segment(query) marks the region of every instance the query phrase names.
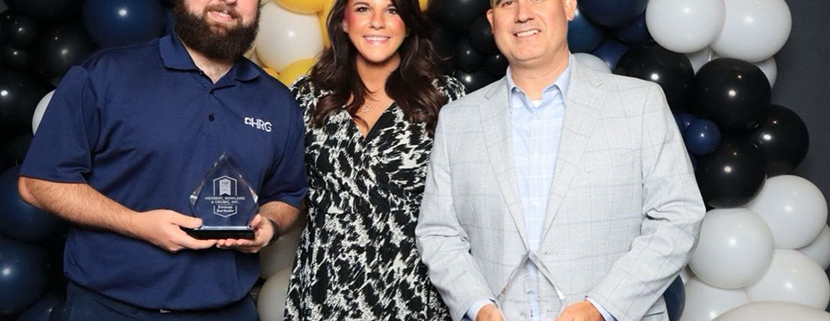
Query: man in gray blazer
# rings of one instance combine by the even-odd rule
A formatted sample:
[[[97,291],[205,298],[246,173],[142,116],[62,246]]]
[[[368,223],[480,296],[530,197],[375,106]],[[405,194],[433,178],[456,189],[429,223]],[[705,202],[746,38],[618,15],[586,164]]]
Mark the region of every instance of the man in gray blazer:
[[[419,221],[416,231],[419,250],[433,282],[450,309],[453,319],[566,321],[577,320],[669,320],[661,295],[687,262],[696,241],[705,210],[682,139],[659,85],[621,76],[599,74],[579,65],[567,50],[567,24],[576,11],[576,0],[492,0],[488,15],[498,47],[511,64],[506,77],[441,109]]]

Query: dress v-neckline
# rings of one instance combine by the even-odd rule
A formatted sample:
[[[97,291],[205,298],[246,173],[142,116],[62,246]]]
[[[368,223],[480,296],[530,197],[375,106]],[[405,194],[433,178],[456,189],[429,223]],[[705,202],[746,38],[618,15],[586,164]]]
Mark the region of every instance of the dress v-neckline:
[[[381,124],[390,114],[390,110],[397,107],[397,103],[393,101],[380,115],[375,122],[369,129],[364,136],[354,117],[346,111],[346,115],[347,114],[352,127],[357,133],[356,134],[361,142],[367,143],[371,141],[377,134],[380,129],[378,128]]]

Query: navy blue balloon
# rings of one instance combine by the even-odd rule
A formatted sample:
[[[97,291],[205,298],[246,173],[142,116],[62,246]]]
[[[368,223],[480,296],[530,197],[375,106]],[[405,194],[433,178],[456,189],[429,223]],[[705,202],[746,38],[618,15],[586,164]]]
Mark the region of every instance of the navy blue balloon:
[[[49,321],[70,321],[69,318],[69,311],[65,301],[60,303],[55,307],[54,307],[48,320]]]
[[[85,0],[83,7],[82,15],[85,28],[94,42],[101,47],[116,47],[136,43],[142,43],[160,37],[165,31],[165,15],[161,2],[153,0]]]
[[[46,266],[47,258],[46,252],[42,247],[17,241],[0,236],[0,285],[0,314],[10,314],[19,312],[36,302],[47,289],[47,270]]]
[[[600,25],[613,28],[622,26],[634,20],[645,11],[649,0],[580,0],[579,5],[583,11],[591,20]]]
[[[20,315],[17,321],[50,321],[50,316],[57,306],[65,302],[65,297],[61,294],[54,292],[50,292],[38,300],[35,304],[28,308],[22,313]]]
[[[604,41],[595,49],[590,53],[604,61],[608,67],[612,70],[614,70],[621,57],[628,51],[629,47],[617,41],[611,37],[606,37]]]
[[[613,31],[615,37],[620,41],[630,46],[640,45],[649,43],[652,39],[647,27],[645,17],[645,12],[636,18],[637,19],[625,26],[618,28]]]
[[[43,242],[52,236],[60,233],[65,225],[62,220],[54,215],[31,206],[23,201],[18,194],[17,185],[17,177],[20,166],[15,166],[0,174],[0,231],[4,235],[19,241],[31,243],[39,243]]]
[[[587,17],[577,8],[574,18],[568,24],[568,32],[567,36],[568,46],[571,52],[577,53],[582,52],[590,52],[595,49],[600,45],[605,37],[603,30],[587,19]]]
[[[678,114],[674,114],[675,119],[680,130],[681,134],[685,134],[686,131],[688,127],[692,123],[698,119],[693,115],[686,113],[676,113]]]
[[[706,119],[698,119],[688,127],[684,136],[684,140],[688,151],[694,155],[701,156],[712,153],[719,145],[721,138],[721,134],[719,129],[715,123]]]
[[[685,307],[686,296],[685,291],[685,287],[680,277],[677,277],[663,294],[664,301],[665,299],[668,316],[670,321],[678,321],[682,315]]]

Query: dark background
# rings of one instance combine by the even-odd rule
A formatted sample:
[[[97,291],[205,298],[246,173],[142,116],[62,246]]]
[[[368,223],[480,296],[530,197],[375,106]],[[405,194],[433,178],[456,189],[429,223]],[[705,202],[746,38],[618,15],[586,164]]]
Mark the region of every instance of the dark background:
[[[773,90],[773,102],[792,109],[803,119],[807,126],[810,138],[809,150],[805,160],[795,170],[796,175],[804,177],[819,187],[826,199],[830,199],[830,119],[830,67],[828,63],[830,59],[830,21],[827,17],[830,12],[830,2],[811,0],[786,0],[792,13],[792,31],[786,45],[775,56],[778,69],[778,77]]]

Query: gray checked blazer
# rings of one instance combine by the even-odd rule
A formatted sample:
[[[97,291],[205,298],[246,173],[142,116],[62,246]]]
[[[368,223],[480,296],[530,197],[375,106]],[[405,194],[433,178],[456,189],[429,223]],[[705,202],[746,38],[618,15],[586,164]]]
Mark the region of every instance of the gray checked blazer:
[[[432,281],[448,306],[454,320],[460,320],[475,301],[486,297],[497,303],[509,320],[526,319],[530,307],[521,276],[528,260],[538,266],[541,282],[551,288],[541,290],[543,309],[551,320],[569,305],[590,297],[620,321],[649,320],[668,320],[662,294],[687,262],[694,247],[705,210],[684,143],[659,85],[631,78],[597,73],[580,65],[571,57],[571,78],[560,145],[539,250],[528,251],[523,212],[514,164],[506,80],[502,79],[444,107],[440,113],[416,235],[418,248]]]

